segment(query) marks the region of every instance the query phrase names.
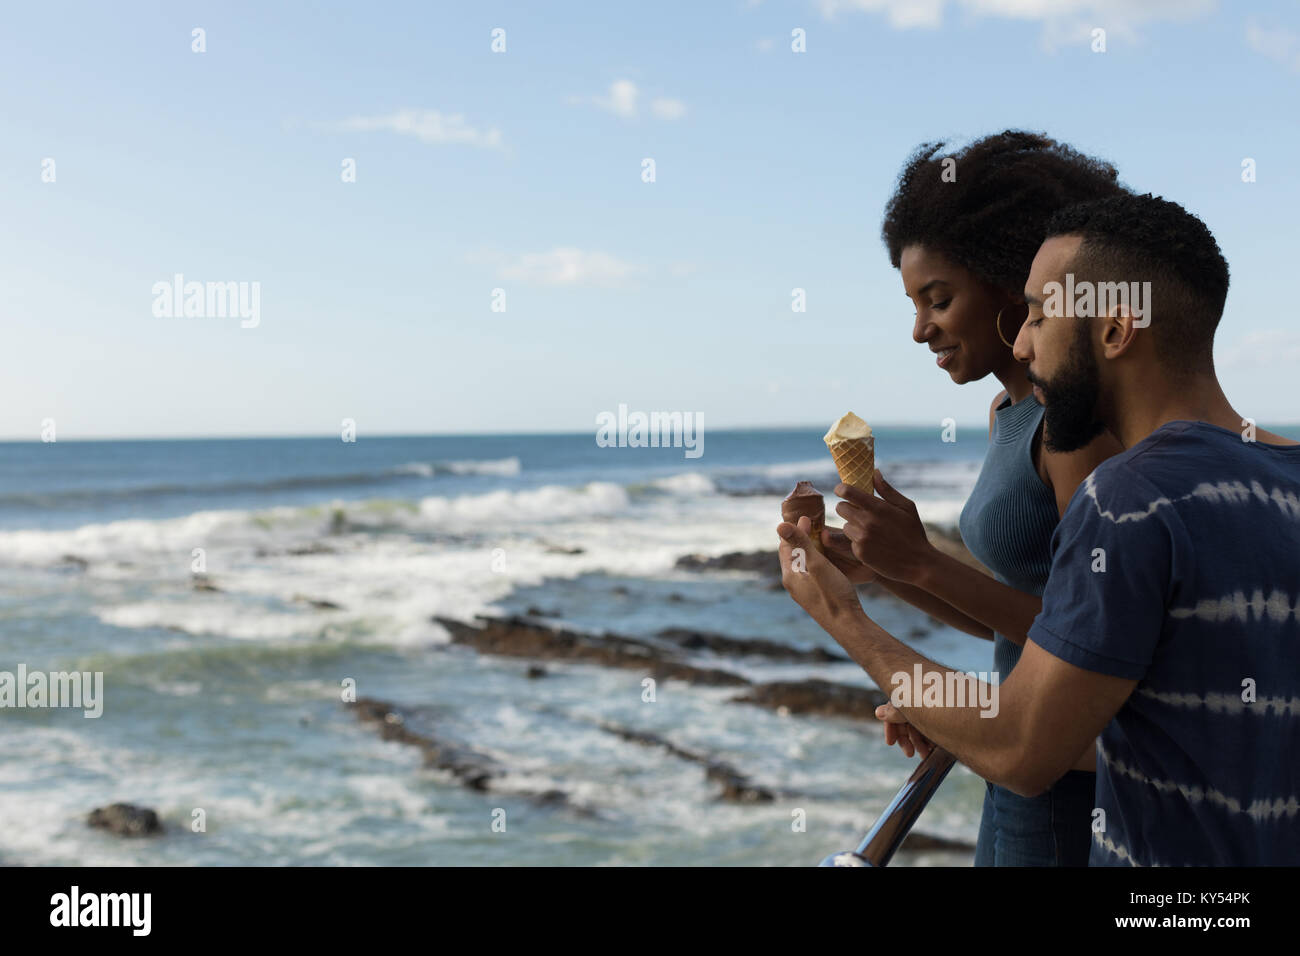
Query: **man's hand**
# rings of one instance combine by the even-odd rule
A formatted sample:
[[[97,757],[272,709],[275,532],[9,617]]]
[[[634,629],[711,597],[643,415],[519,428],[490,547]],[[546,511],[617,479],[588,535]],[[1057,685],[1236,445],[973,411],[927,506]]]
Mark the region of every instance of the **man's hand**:
[[[845,520],[844,533],[851,542],[852,550],[857,559],[884,577],[915,585],[936,552],[928,540],[914,502],[896,491],[877,470],[874,483],[880,497],[842,483],[834,489],[835,494],[845,499],[835,509]]]
[[[803,516],[797,526],[784,521],[777,526],[777,533],[782,539],[779,550],[783,585],[794,599],[823,629],[835,636],[835,630],[851,617],[865,617],[854,585],[824,556],[813,547],[809,535],[811,525],[809,517]]]
[[[851,540],[839,529],[823,527],[821,538],[825,555],[846,577],[853,584],[863,584],[873,581],[877,576],[874,570],[860,561],[853,552]]]
[[[909,758],[918,752],[923,759],[929,755],[934,746],[932,742],[909,724],[904,716],[891,704],[883,704],[876,708],[875,716],[884,722],[885,742],[890,746],[897,744]]]

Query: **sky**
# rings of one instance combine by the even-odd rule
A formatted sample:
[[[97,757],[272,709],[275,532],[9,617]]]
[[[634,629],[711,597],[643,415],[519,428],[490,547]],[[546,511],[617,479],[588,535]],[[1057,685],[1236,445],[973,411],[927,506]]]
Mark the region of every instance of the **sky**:
[[[590,430],[607,409],[693,411],[711,428],[828,424],[849,408],[875,424],[985,423],[996,380],[956,387],[911,336],[913,309],[879,239],[881,214],[903,160],[922,140],[963,140],[1010,127],[1040,130],[1115,163],[1127,185],[1176,200],[1207,221],[1230,263],[1233,281],[1215,349],[1221,382],[1237,410],[1265,424],[1300,422],[1300,328],[1287,281],[1296,271],[1300,201],[1300,4],[1159,0],[841,0],[590,3],[40,3],[9,7],[0,34],[0,316],[6,334],[0,388],[0,438],[35,441],[51,419],[60,438],[337,435],[345,418],[363,435]],[[258,294],[256,321],[234,315],[167,315],[157,285],[235,282]],[[792,289],[805,289],[806,312],[792,311]],[[1255,160],[1255,182],[1242,182],[1243,160]]]

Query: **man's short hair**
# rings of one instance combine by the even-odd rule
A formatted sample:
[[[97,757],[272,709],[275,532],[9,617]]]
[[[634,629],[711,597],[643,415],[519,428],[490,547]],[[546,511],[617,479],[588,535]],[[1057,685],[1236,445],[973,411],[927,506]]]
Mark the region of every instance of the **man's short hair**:
[[[1213,370],[1213,339],[1223,311],[1229,284],[1229,269],[1215,238],[1203,222],[1177,203],[1149,195],[1123,194],[1076,204],[1054,214],[1047,227],[1047,237],[1077,235],[1084,239],[1070,268],[1077,282],[1150,282],[1150,301],[1144,304],[1158,352],[1167,369],[1179,374]]]

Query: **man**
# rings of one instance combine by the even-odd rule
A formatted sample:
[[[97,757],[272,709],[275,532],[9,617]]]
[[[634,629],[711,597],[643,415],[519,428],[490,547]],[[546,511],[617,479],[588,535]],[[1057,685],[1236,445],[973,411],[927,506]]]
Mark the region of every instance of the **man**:
[[[1124,195],[1075,206],[1055,216],[1025,288],[1031,311],[1014,345],[1045,408],[1045,430],[1052,447],[1069,452],[1108,427],[1126,449],[1098,467],[1079,487],[1054,536],[1051,575],[1021,660],[998,691],[994,717],[971,705],[922,706],[922,694],[878,713],[948,750],[980,776],[1027,796],[1041,793],[1096,745],[1097,799],[1090,865],[1300,865],[1300,444],[1257,428],[1229,405],[1214,372],[1211,348],[1228,289],[1228,268],[1205,224],[1177,205],[1151,196]],[[888,691],[916,672],[941,677],[947,671],[897,642],[866,616],[848,579],[811,547],[802,523],[780,525],[783,580],[790,594]],[[881,499],[840,485],[846,533],[856,544],[913,506],[877,477]]]

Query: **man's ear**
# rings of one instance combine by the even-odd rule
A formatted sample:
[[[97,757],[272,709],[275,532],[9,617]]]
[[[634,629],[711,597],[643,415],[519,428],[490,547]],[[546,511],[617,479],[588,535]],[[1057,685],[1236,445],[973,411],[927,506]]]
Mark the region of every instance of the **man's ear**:
[[[1109,314],[1103,317],[1100,338],[1103,356],[1108,359],[1114,359],[1125,353],[1133,346],[1139,332],[1150,323],[1143,316],[1136,316],[1128,304],[1116,303],[1109,309]]]

